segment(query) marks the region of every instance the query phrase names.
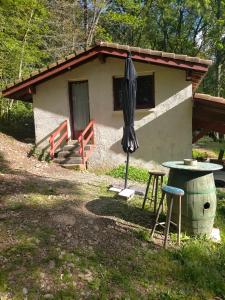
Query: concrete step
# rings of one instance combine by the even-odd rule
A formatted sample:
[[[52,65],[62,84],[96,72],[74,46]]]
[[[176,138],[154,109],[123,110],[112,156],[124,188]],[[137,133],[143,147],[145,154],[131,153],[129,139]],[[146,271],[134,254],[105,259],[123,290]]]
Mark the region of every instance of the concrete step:
[[[59,165],[67,169],[71,169],[75,170],[82,171],[86,170],[86,165],[84,164],[61,164]]]
[[[54,162],[61,164],[59,165],[74,164],[82,164],[82,158],[80,157],[74,157],[70,158],[71,157],[67,158],[56,158],[55,157]]]
[[[71,145],[68,144],[63,147],[63,151],[68,151],[72,152],[75,151],[79,151],[80,147],[80,146],[79,144]],[[92,145],[87,144],[84,148],[84,150],[88,151],[89,150],[91,149]]]
[[[79,150],[78,148],[78,150],[68,151],[63,151],[59,152],[57,158],[64,158],[77,157],[81,157]],[[84,151],[84,155],[85,157],[87,153],[85,152],[87,151]]]
[[[63,151],[73,151],[79,149],[80,145],[78,144],[73,144],[75,145],[71,144],[68,144],[63,147]]]
[[[79,142],[76,140],[69,140],[68,143],[70,145],[75,145]]]

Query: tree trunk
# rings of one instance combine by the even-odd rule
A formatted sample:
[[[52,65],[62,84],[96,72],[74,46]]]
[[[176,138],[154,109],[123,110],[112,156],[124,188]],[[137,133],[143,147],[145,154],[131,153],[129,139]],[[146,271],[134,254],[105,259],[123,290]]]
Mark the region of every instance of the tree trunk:
[[[215,53],[216,60],[215,64],[216,68],[216,93],[219,98],[221,96],[222,84],[222,54],[220,49],[216,49],[216,55]],[[217,11],[216,16],[217,20],[221,19],[221,0],[217,0],[216,2],[217,6]],[[224,139],[224,134],[219,133],[219,142],[222,142]]]
[[[27,40],[28,34],[30,30],[30,26],[34,15],[34,7],[31,12],[30,17],[28,21],[28,24],[27,29],[24,35],[23,40],[21,52],[20,63],[19,67],[19,71],[18,78],[21,79],[22,75],[22,71],[23,67],[24,59],[25,48]]]
[[[83,15],[84,25],[85,41],[85,45],[87,49],[88,30],[88,13],[87,0],[83,0]]]

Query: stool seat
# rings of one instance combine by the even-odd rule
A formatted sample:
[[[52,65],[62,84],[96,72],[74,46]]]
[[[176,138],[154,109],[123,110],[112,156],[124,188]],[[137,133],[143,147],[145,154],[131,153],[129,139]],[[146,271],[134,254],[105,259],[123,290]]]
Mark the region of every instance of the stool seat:
[[[149,174],[152,175],[161,176],[165,176],[166,174],[166,172],[162,171],[156,171],[158,170],[152,171],[153,170],[149,171]]]
[[[184,194],[184,190],[183,190],[179,188],[174,187],[166,185],[162,187],[162,190],[166,193],[167,193],[177,196],[183,196]]]

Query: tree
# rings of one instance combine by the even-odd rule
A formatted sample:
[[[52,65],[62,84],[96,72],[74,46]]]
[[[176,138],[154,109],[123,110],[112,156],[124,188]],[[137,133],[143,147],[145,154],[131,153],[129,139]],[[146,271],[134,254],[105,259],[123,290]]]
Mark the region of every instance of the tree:
[[[214,63],[210,70],[208,75],[206,79],[204,80],[202,88],[203,91],[218,96],[225,97],[225,0],[211,0],[210,10],[209,15],[209,21],[210,25],[208,28],[207,35],[206,39],[207,39],[205,50],[206,54],[213,59]]]
[[[25,74],[30,72],[34,68],[42,65],[48,54],[43,52],[43,36],[48,28],[45,25],[48,14],[43,1],[33,0],[0,0],[0,51],[1,71],[0,69],[1,77],[1,87],[15,79],[20,78]],[[13,100],[8,101],[1,101],[1,115],[8,114],[9,110],[12,110]]]
[[[47,5],[48,10],[51,16],[48,21],[49,27],[50,30],[46,36],[46,50],[54,60],[70,53],[75,50],[81,49],[85,49],[90,46],[93,42],[97,28],[98,23],[102,13],[107,9],[108,4],[108,0],[95,0],[91,1],[85,0],[76,1],[72,0],[48,0]]]

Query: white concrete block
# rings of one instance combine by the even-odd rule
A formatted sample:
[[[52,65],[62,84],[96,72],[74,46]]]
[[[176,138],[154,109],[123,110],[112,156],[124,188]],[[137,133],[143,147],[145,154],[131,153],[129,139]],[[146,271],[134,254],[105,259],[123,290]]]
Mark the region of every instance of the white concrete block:
[[[118,187],[113,186],[109,188],[109,191],[114,192],[120,193],[122,190],[122,189]]]
[[[211,235],[211,239],[215,242],[219,242],[217,243],[221,242],[220,230],[217,228],[213,228],[212,231]]]
[[[128,189],[123,189],[118,195],[118,196],[126,199],[130,199],[134,196],[135,192],[134,190]]]

